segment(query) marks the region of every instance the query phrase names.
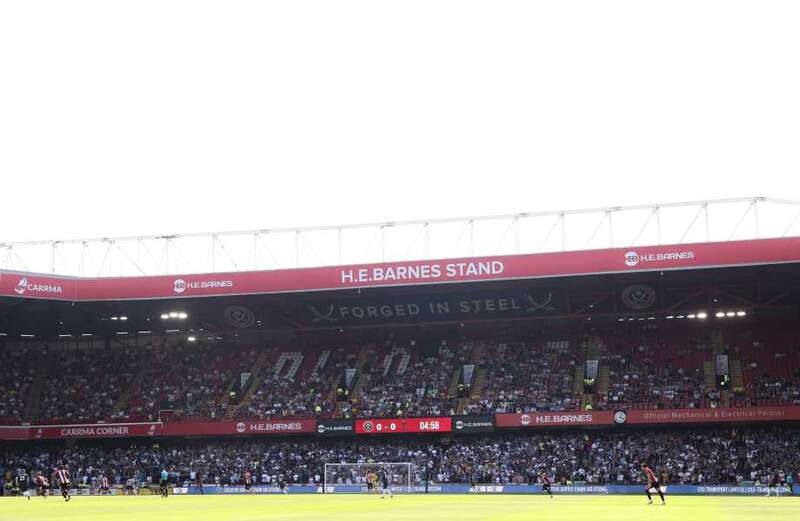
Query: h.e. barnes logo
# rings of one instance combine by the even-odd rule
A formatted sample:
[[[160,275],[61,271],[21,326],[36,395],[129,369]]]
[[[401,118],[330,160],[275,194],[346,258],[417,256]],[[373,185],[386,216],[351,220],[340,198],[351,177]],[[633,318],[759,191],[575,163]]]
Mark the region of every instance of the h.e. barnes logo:
[[[625,264],[630,267],[634,267],[638,264],[640,259],[638,253],[634,251],[630,251],[625,253]]]
[[[187,285],[184,279],[179,278],[174,281],[173,289],[175,293],[180,294],[186,291]]]

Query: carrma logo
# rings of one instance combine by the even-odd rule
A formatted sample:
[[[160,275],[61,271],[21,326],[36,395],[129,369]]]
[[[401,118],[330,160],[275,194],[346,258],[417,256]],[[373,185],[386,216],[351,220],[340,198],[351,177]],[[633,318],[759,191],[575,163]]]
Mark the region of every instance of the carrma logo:
[[[19,295],[23,295],[28,291],[36,293],[63,293],[63,287],[59,285],[43,284],[30,281],[27,277],[22,277],[18,282],[14,290]]]
[[[236,428],[237,433],[244,433],[246,429],[246,425],[242,422],[238,422],[240,423],[237,423]]]
[[[531,421],[531,416],[528,414],[523,414],[520,418],[520,420],[521,424],[525,426],[530,425]]]
[[[28,281],[27,278],[22,277],[19,281],[17,285],[14,290],[16,293],[21,295],[25,293],[26,290],[28,285]]]
[[[187,286],[185,280],[181,279],[176,279],[174,282],[174,287],[173,285],[174,292],[179,294],[184,292],[186,290]]]
[[[640,259],[638,253],[637,253],[633,251],[630,251],[625,254],[625,263],[626,265],[631,267],[636,266],[639,262]]]

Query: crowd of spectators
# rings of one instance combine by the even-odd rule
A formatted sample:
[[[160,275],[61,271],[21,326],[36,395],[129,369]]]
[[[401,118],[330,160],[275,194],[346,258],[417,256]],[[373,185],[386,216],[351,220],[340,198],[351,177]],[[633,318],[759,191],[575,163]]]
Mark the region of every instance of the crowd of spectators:
[[[297,417],[312,416],[314,412],[313,404],[322,399],[322,389],[317,389],[308,381],[291,379],[271,373],[263,377],[261,386],[245,406],[237,412],[237,417],[264,419],[276,418],[288,416]]]
[[[790,403],[800,405],[800,352],[798,339],[788,336],[781,331],[766,343],[748,336],[742,339],[740,344],[733,347],[734,355],[742,361],[745,390],[737,397],[737,401],[747,406],[758,405],[769,405],[777,403]]]
[[[467,411],[473,413],[551,411],[573,410],[580,405],[580,400],[576,398],[574,388],[575,356],[569,350],[569,343],[565,341],[540,342],[503,342],[489,346],[485,352],[485,357],[481,365],[486,371],[486,387],[477,399],[467,405]]]
[[[600,396],[596,405],[601,408],[611,407],[648,408],[691,408],[715,406],[719,401],[719,393],[716,389],[707,387],[702,362],[713,358],[708,338],[670,334],[662,328],[644,328],[630,330],[620,330],[618,334],[595,339],[601,361],[609,366],[609,384],[607,396]]]
[[[108,350],[107,349],[85,349],[63,350],[51,353],[55,358],[49,365],[46,359],[42,366],[51,370],[42,381],[41,401],[39,408],[39,420],[48,423],[64,423],[93,422],[107,419],[121,395],[131,384],[140,367],[141,361],[138,351],[133,348]]]
[[[244,473],[251,470],[257,483],[272,484],[282,481],[298,484],[321,484],[324,478],[325,463],[357,463],[396,462],[413,464],[412,482],[519,484],[533,483],[542,470],[558,483],[581,482],[588,484],[642,484],[641,462],[648,462],[667,484],[733,484],[745,482],[763,482],[770,476],[796,474],[800,469],[800,433],[794,428],[775,426],[763,428],[721,429],[615,433],[610,431],[554,432],[535,434],[520,433],[450,439],[444,438],[338,440],[226,441],[166,440],[156,443],[125,445],[80,444],[66,447],[62,445],[6,446],[0,454],[0,474],[25,469],[31,474],[40,471],[48,473],[59,463],[68,465],[78,483],[90,483],[103,473],[119,484],[130,478],[146,483],[163,469],[167,469],[176,483],[192,481],[201,472],[205,483],[240,484]],[[327,475],[327,483],[342,483],[361,478],[341,468]]]
[[[339,347],[334,349],[322,350],[311,350],[307,353],[303,353],[304,357],[297,374],[291,375],[285,366],[282,371],[276,372],[272,365],[276,360],[270,361],[258,377],[260,381],[254,392],[236,412],[236,418],[267,419],[285,417],[299,417],[319,415],[332,415],[335,409],[335,386],[348,367],[356,367],[357,350],[351,348]]]
[[[420,416],[450,414],[455,404],[453,397],[449,395],[449,386],[456,369],[469,362],[472,347],[471,343],[461,343],[451,346],[444,340],[440,345],[425,349],[414,345],[398,350],[392,357],[391,348],[371,351],[364,369],[366,373],[361,389],[348,412],[353,415],[360,415],[366,417]],[[408,366],[402,367],[402,356],[409,356]]]
[[[29,349],[21,349],[5,353],[0,364],[0,424],[13,424],[18,423],[24,417],[27,398],[34,380],[35,374],[34,364],[30,360],[33,355]]]
[[[800,404],[800,349],[793,329],[784,327],[774,334],[767,326],[754,331],[742,328],[715,335],[707,328],[669,327],[655,322],[642,325],[606,325],[582,336],[569,337],[569,329],[560,331],[562,338],[549,334],[504,334],[508,339],[397,340],[331,347],[323,361],[320,347],[230,345],[226,343],[182,343],[155,337],[149,345],[56,349],[13,348],[0,351],[0,423],[61,423],[157,420],[167,410],[171,419],[275,418],[279,417],[332,416],[367,417],[445,415],[455,412],[485,413],[576,410],[586,406],[602,409],[704,407]],[[743,373],[723,392],[704,369],[722,351]],[[576,370],[590,357],[597,359],[608,378],[593,380],[596,392],[587,398],[576,379],[581,372]],[[271,355],[252,377],[258,380],[253,393],[238,388],[241,400],[228,400],[229,392],[244,375],[250,374],[266,349]],[[466,363],[476,365],[472,385],[480,374],[480,385],[454,391],[453,382]],[[299,370],[272,370],[280,354],[289,352],[302,354]],[[354,381],[345,385],[345,373],[358,368]]]
[[[212,344],[190,344],[159,344],[146,346],[138,351],[138,357],[144,361],[144,367],[130,387],[127,405],[113,415],[113,419],[140,420],[152,421],[158,419],[161,412],[167,411],[173,419],[198,418],[223,418],[226,391],[240,373],[249,371],[260,353],[255,348]]]

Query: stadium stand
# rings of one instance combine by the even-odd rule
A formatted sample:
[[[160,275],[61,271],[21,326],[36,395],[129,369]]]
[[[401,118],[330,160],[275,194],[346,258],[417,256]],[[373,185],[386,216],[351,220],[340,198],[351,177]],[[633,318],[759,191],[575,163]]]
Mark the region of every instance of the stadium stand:
[[[760,428],[685,430],[617,433],[607,432],[558,432],[542,434],[507,434],[459,439],[398,439],[364,440],[357,444],[347,441],[284,440],[267,443],[241,440],[221,442],[194,440],[165,440],[157,445],[141,443],[83,444],[74,447],[52,444],[3,449],[0,473],[22,468],[34,471],[54,468],[57,463],[65,463],[75,470],[78,481],[90,485],[102,472],[111,473],[114,482],[120,484],[132,476],[143,483],[151,480],[163,468],[169,469],[178,483],[191,482],[193,473],[201,472],[208,483],[241,484],[244,471],[252,468],[257,482],[275,485],[281,478],[291,483],[322,483],[324,462],[355,461],[409,462],[415,464],[417,481],[429,480],[438,483],[533,484],[541,471],[547,471],[558,483],[617,484],[637,484],[642,482],[640,461],[650,461],[660,469],[665,483],[688,484],[759,482],[777,473],[784,478],[800,469],[800,437],[794,428],[768,427]]]
[[[800,353],[797,333],[791,329],[778,330],[755,323],[726,330],[662,323],[616,324],[572,334],[569,330],[525,332],[494,338],[393,339],[332,346],[263,346],[174,342],[155,337],[147,345],[134,347],[80,348],[53,345],[6,346],[0,370],[0,422],[17,424],[20,418],[32,423],[48,424],[111,421],[258,419],[302,417],[380,417],[575,410],[694,408],[800,404]],[[731,386],[718,386],[713,373],[713,359],[723,353],[730,359]],[[595,387],[587,391],[582,385],[586,360],[598,360],[599,374]]]

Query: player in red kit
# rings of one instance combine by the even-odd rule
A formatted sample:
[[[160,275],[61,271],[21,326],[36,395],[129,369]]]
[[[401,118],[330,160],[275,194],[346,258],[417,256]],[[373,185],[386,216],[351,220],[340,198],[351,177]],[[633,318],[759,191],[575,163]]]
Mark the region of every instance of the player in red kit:
[[[36,487],[37,494],[41,496],[45,499],[47,499],[47,495],[49,486],[49,483],[46,477],[42,473],[38,473],[34,479],[34,483]]]
[[[661,489],[661,485],[652,469],[646,463],[642,463],[642,469],[644,473],[647,480],[647,484],[645,490],[646,494],[648,498],[648,504],[652,504],[652,498],[650,490],[654,488],[658,493],[661,499],[663,505],[665,505],[665,498],[663,493]]]
[[[541,482],[543,491],[546,491],[551,499],[553,497],[551,489],[551,483],[549,477],[546,472],[541,472],[540,477]]]

